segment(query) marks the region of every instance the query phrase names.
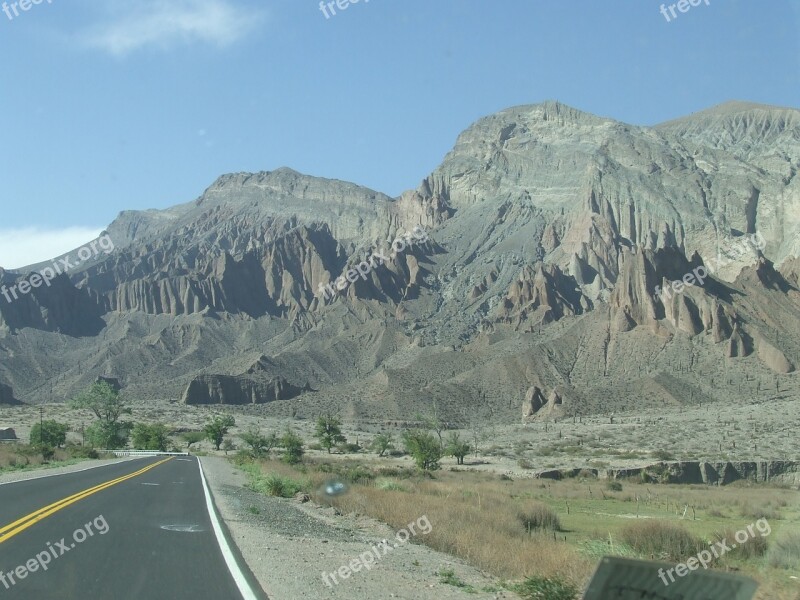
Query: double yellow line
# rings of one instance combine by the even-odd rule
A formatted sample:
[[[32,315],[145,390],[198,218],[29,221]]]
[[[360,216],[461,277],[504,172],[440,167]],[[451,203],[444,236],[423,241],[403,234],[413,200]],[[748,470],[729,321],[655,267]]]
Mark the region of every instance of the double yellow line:
[[[113,486],[138,476],[174,458],[169,457],[130,474],[109,481],[75,494],[44,507],[18,520],[0,528],[0,544],[49,516],[62,509],[87,497]]]

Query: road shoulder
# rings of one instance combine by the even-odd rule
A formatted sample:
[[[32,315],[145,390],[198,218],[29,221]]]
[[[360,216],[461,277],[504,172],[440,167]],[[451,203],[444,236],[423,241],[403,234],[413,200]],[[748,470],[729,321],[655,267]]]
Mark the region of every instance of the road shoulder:
[[[301,598],[364,600],[378,598],[393,598],[415,600],[470,598],[478,600],[517,598],[513,593],[499,589],[497,581],[456,558],[433,550],[421,544],[405,543],[381,556],[369,570],[362,569],[336,584],[325,585],[322,572],[332,573],[386,540],[393,541],[395,534],[388,526],[366,517],[336,514],[336,509],[321,507],[313,503],[267,497],[245,488],[245,475],[223,457],[201,457],[202,465],[220,515],[249,567],[271,600],[290,600]],[[438,574],[442,570],[452,570],[458,579],[472,586],[472,591],[442,583]]]

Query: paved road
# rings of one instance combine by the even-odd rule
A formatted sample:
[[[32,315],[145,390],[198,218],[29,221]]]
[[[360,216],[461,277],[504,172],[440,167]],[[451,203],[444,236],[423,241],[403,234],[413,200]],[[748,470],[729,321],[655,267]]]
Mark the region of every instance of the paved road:
[[[209,513],[198,461],[195,457],[153,457],[133,460],[80,472],[0,485],[0,600],[205,600],[261,600],[265,597],[248,571],[229,570],[229,562],[244,563],[237,554],[227,554],[227,546],[220,547]],[[248,593],[248,586],[257,591]]]

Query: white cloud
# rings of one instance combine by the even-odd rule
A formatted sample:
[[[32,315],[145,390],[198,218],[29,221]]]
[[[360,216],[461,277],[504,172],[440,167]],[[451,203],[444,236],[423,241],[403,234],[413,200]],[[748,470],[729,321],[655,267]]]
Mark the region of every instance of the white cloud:
[[[0,230],[0,267],[7,269],[15,269],[49,260],[76,249],[97,238],[103,230],[102,228],[73,227],[64,229],[50,230],[32,227],[22,229]]]
[[[84,40],[89,46],[102,49],[116,56],[122,56],[146,47],[156,47],[164,49],[179,43],[203,42],[221,46],[232,44],[247,35],[261,20],[264,14],[250,7],[235,7],[230,0],[149,0],[134,2],[115,2],[105,5],[111,7],[111,15],[107,20],[92,27],[83,34]]]

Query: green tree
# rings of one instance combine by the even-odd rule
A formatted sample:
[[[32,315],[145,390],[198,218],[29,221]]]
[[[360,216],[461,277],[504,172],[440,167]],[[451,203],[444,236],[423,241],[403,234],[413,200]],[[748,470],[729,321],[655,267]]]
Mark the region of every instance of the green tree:
[[[111,423],[103,420],[97,420],[84,430],[87,443],[94,448],[111,449],[117,449],[124,448],[127,444],[131,429],[134,425],[129,422],[115,422]]]
[[[54,420],[46,420],[41,423],[37,423],[31,428],[30,441],[30,445],[46,445],[55,448],[64,446],[66,442],[66,435],[70,427],[66,424],[58,422]]]
[[[435,435],[427,431],[416,429],[404,432],[403,437],[403,441],[407,451],[415,461],[419,469],[427,471],[437,470],[439,467],[439,462],[442,456],[442,446]]]
[[[374,451],[381,457],[388,451],[394,449],[394,440],[391,434],[382,434],[377,435],[373,440],[371,446]]]
[[[295,433],[292,429],[287,427],[286,431],[280,440],[280,444],[283,449],[282,460],[290,464],[296,464],[301,462],[304,454],[303,442],[302,438]]]
[[[190,449],[192,445],[206,439],[206,435],[204,432],[196,431],[191,431],[183,434],[182,435],[183,440],[187,442],[187,449]]]
[[[456,457],[458,465],[463,465],[465,456],[468,455],[471,450],[471,446],[468,442],[460,440],[460,435],[456,432],[451,432],[447,439],[445,451],[447,455]]]
[[[127,406],[127,402],[111,385],[104,381],[95,383],[83,392],[70,401],[69,406],[74,409],[85,409],[91,411],[99,421],[107,423],[117,423],[122,415],[131,413],[131,409]]]
[[[267,435],[262,434],[259,430],[252,428],[239,435],[242,440],[250,449],[250,454],[254,457],[259,457],[269,453],[279,442],[278,436],[274,433]]]
[[[219,450],[225,436],[228,432],[230,427],[235,426],[235,418],[231,415],[215,415],[203,428],[205,435],[214,445],[216,450]]]
[[[168,428],[164,425],[159,423],[153,424],[137,423],[133,428],[131,433],[132,443],[134,449],[166,452],[170,442],[168,432]]]
[[[329,455],[333,447],[338,444],[346,442],[346,438],[342,433],[340,420],[329,414],[328,415],[319,417],[316,426],[315,436],[319,441],[321,446],[327,449]]]

